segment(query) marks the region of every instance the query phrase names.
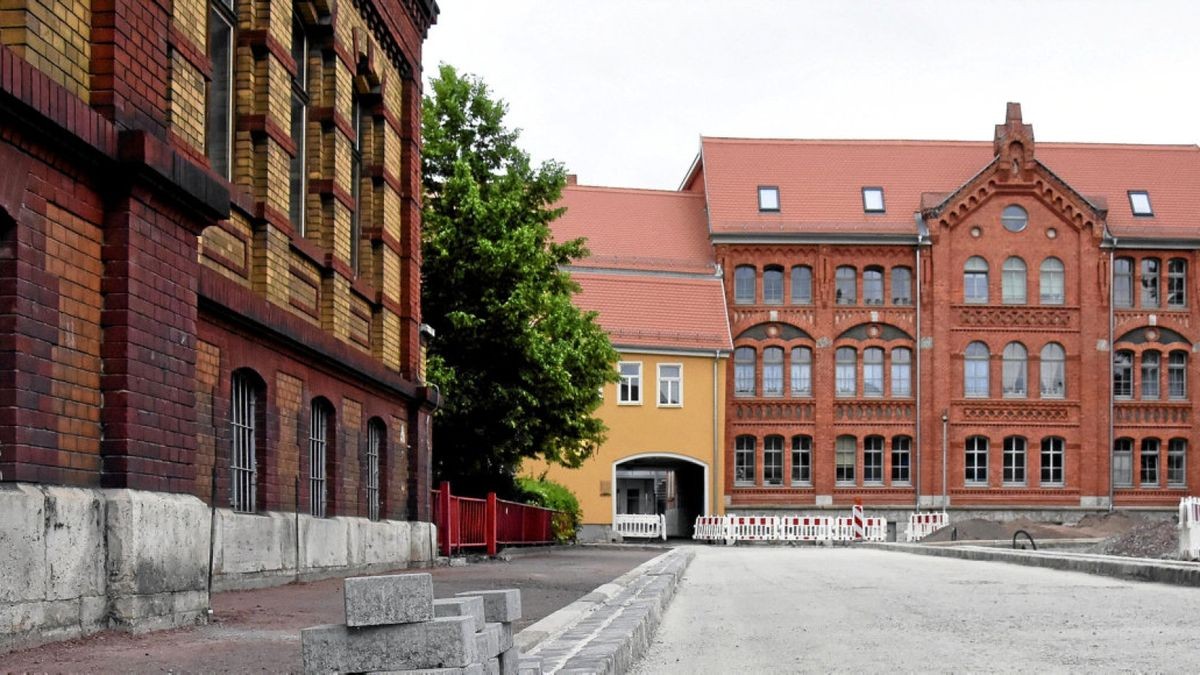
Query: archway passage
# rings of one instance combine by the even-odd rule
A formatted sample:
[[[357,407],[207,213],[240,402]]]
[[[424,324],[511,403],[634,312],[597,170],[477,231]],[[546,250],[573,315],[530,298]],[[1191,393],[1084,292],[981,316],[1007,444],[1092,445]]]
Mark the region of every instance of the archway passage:
[[[614,513],[619,514],[661,514],[665,516],[668,537],[691,538],[696,517],[705,514],[706,506],[705,492],[706,480],[706,466],[694,462],[665,455],[649,455],[618,462],[615,467]]]

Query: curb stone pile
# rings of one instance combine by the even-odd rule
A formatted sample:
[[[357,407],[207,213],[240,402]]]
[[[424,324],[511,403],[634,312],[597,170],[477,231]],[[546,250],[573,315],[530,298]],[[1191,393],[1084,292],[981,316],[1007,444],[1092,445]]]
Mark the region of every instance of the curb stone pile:
[[[361,673],[414,673],[432,675],[521,675],[541,674],[540,660],[522,659],[519,648],[514,645],[512,623],[521,617],[520,590],[496,590],[458,593],[454,598],[435,600],[430,573],[346,578],[344,585],[346,623],[312,627],[300,631],[304,673],[356,672]]]

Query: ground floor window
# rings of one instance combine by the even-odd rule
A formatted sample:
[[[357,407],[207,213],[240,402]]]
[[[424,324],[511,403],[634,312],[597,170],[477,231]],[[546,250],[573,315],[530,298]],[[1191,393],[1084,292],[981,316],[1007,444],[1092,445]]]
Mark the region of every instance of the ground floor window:
[[[735,485],[753,485],[755,478],[755,438],[751,436],[738,436],[735,441]]]
[[[868,436],[864,441],[863,480],[865,484],[883,484],[883,458],[884,438],[879,436]]]
[[[1133,440],[1128,438],[1121,438],[1114,441],[1113,464],[1113,484],[1116,486],[1131,487],[1133,483]]]
[[[1064,440],[1056,437],[1049,437],[1042,440],[1040,461],[1041,469],[1041,485],[1046,486],[1061,486],[1064,482]]]
[[[792,485],[810,485],[812,481],[812,440],[810,436],[798,435],[792,437]]]
[[[855,484],[855,467],[856,439],[852,436],[841,436],[836,439],[835,452],[835,479],[838,484],[851,485]]]
[[[910,484],[911,440],[908,436],[897,436],[892,439],[892,458],[891,479],[893,484]]]
[[[1003,482],[1007,485],[1024,485],[1025,481],[1026,457],[1026,439],[1013,436],[1004,439],[1003,469]]]
[[[1180,438],[1170,439],[1169,446],[1167,464],[1167,481],[1169,486],[1174,487],[1182,487],[1186,485],[1185,469],[1186,465],[1187,443],[1186,439]]]
[[[782,485],[783,479],[783,450],[784,440],[782,436],[767,436],[764,440],[763,463],[763,485]]]
[[[1140,486],[1145,487],[1153,487],[1159,485],[1159,455],[1160,445],[1158,439],[1147,438],[1142,440],[1141,448],[1140,477]]]
[[[965,474],[964,478],[967,485],[980,486],[987,486],[987,474],[988,438],[977,436],[967,439],[965,449]]]

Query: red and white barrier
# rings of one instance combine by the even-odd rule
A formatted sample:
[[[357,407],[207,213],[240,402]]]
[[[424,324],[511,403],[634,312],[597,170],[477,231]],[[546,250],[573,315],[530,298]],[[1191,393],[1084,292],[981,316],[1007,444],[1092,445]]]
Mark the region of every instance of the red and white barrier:
[[[1181,556],[1193,560],[1200,559],[1200,497],[1186,497],[1181,499],[1179,507],[1179,552]]]
[[[857,529],[854,517],[804,516],[791,515],[778,517],[760,516],[701,516],[696,518],[693,538],[697,540],[724,541],[729,545],[741,541],[811,541],[816,542],[887,541],[887,520],[883,518],[873,518],[861,517],[861,513]]]
[[[765,516],[731,516],[732,520],[730,531],[730,538],[733,542],[740,541],[767,541],[776,540],[776,522],[777,518]]]
[[[779,518],[778,533],[777,539],[783,541],[830,541],[834,518],[830,517],[785,516]]]
[[[907,542],[916,542],[949,524],[948,514],[944,511],[931,513],[911,513],[905,535]]]
[[[693,538],[697,540],[706,541],[725,541],[728,537],[728,532],[727,517],[719,516],[698,516],[695,521]]]

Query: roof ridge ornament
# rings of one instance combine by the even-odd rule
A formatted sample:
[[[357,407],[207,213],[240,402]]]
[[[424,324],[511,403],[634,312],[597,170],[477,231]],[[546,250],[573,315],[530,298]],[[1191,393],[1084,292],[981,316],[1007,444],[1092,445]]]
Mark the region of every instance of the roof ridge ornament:
[[[1020,180],[1022,176],[1028,177],[1034,166],[1034,137],[1032,125],[1023,123],[1020,102],[1007,102],[1005,124],[995,126],[994,155],[999,158],[999,166],[1007,168],[1007,172],[1001,170],[997,175],[1003,180],[1006,172],[1009,179]]]

